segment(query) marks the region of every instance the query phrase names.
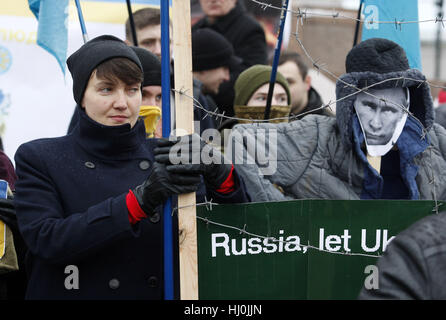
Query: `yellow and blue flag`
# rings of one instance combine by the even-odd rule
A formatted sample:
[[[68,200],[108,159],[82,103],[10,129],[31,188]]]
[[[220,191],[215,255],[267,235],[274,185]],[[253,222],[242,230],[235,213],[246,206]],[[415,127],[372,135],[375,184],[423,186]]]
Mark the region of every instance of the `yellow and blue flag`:
[[[46,50],[56,58],[64,74],[65,74],[66,59],[68,42],[68,0],[28,0],[30,10],[33,12],[38,21],[37,44]]]

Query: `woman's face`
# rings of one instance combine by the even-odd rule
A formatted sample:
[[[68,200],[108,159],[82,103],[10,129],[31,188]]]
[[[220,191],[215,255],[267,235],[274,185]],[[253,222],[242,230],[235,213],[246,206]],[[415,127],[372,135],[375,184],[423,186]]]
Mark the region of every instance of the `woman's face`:
[[[94,70],[90,78],[82,100],[82,106],[90,118],[101,124],[109,126],[115,126],[128,123],[133,127],[137,121],[142,98],[139,82],[131,85],[126,84],[116,77],[113,81],[106,79],[99,79],[96,75],[96,70]]]
[[[269,87],[269,83],[265,83],[256,90],[249,100],[246,106],[266,106],[267,99]],[[274,87],[271,105],[278,106],[288,106],[288,99],[287,94],[284,88],[280,83],[276,83]]]

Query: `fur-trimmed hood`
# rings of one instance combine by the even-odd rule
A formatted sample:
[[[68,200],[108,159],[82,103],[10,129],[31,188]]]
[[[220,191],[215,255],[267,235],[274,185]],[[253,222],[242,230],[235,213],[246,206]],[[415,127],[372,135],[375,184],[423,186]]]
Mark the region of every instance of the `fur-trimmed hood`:
[[[353,137],[352,122],[352,117],[354,113],[354,103],[356,96],[357,88],[361,89],[368,87],[375,89],[381,89],[398,87],[405,88],[409,88],[410,96],[410,103],[409,112],[420,121],[426,130],[430,130],[434,121],[434,109],[433,102],[429,86],[424,75],[417,69],[409,69],[405,71],[401,71],[385,73],[365,72],[353,72],[342,75],[336,82],[336,99],[338,100],[336,104],[336,117],[341,136],[342,141],[349,150],[352,146]]]

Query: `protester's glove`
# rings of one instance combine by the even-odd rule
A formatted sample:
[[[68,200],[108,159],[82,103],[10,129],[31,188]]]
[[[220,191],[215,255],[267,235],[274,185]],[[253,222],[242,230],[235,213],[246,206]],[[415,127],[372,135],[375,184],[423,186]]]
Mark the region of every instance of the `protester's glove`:
[[[173,173],[166,170],[166,165],[158,162],[154,162],[151,173],[147,179],[140,185],[135,188],[133,192],[142,210],[147,213],[153,213],[156,207],[164,203],[172,194],[180,194],[193,192],[197,191],[199,185],[201,181],[200,173],[194,172],[190,170],[186,172]]]
[[[220,151],[208,144],[196,134],[179,137],[173,141],[165,139],[161,139],[158,144],[158,148],[155,148],[154,152],[156,161],[166,164],[168,172],[176,174],[183,174],[189,172],[200,172],[204,178],[206,186],[215,190],[219,188],[226,180],[230,174],[232,169],[232,164]]]

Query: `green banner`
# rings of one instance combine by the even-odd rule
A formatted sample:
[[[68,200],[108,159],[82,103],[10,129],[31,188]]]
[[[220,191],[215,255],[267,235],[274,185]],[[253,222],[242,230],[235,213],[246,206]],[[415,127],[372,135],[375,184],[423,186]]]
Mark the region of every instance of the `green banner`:
[[[435,201],[406,201],[362,200],[356,201],[332,200],[296,200],[290,201],[233,205],[216,205],[197,208],[199,299],[356,299],[370,272],[366,267],[374,264],[393,237],[419,219],[434,212]]]

